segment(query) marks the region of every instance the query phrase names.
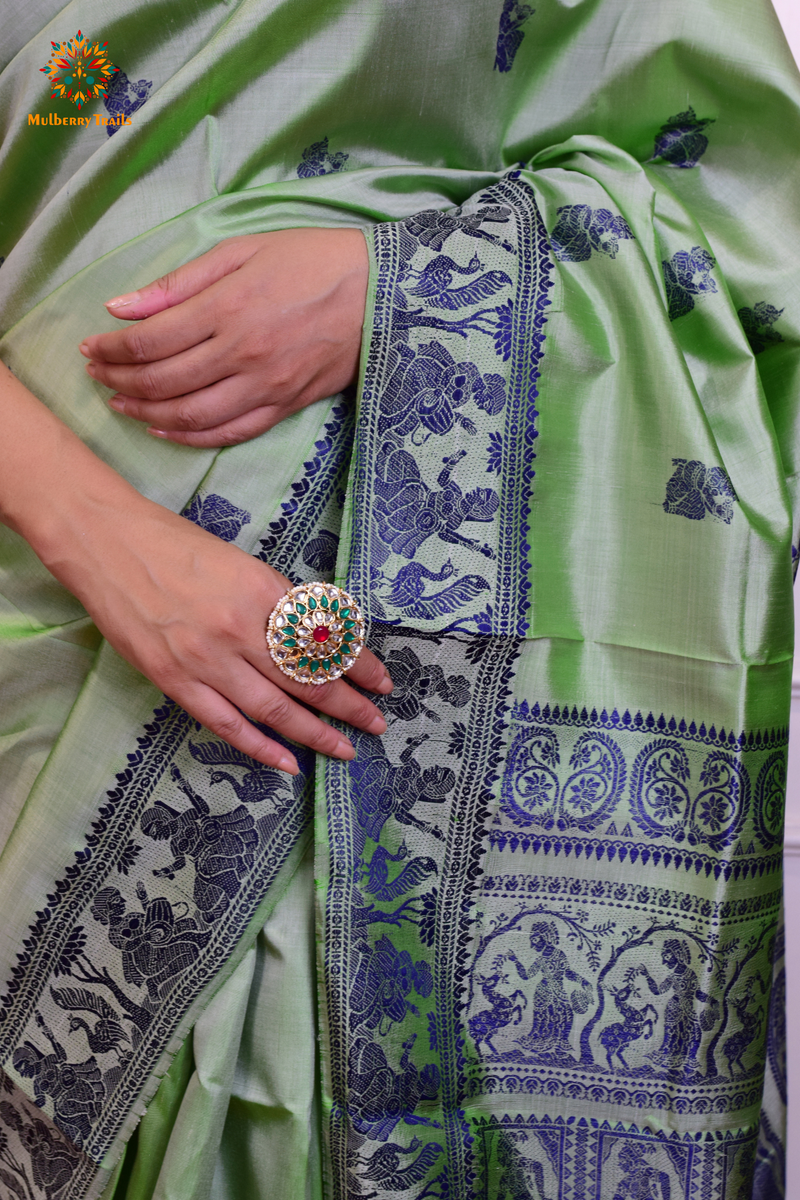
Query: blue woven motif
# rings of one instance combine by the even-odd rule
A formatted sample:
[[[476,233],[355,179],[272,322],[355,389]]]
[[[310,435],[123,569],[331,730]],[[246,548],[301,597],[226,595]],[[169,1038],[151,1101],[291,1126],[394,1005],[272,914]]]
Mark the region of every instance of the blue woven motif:
[[[666,497],[662,506],[666,513],[680,515],[692,520],[702,520],[708,515],[729,525],[733,518],[733,505],[737,500],[736,493],[726,471],[719,467],[707,467],[697,460],[673,459],[673,465],[676,469],[666,485]]]
[[[529,584],[527,532],[534,458],[536,384],[543,347],[543,325],[551,279],[545,236],[532,194],[516,172],[452,213],[424,212],[400,223],[378,227],[375,236],[378,280],[372,351],[366,367],[354,499],[348,586],[368,601],[371,617],[393,623],[417,622],[439,628],[518,632],[525,628]],[[500,476],[502,491],[486,485],[486,445],[490,446],[490,470]],[[463,434],[452,453],[436,452],[440,437]],[[501,606],[488,607],[485,595],[503,579]],[[461,348],[469,336],[469,357]]]
[[[698,119],[691,105],[687,110],[669,118],[661,128],[655,139],[653,159],[660,159],[674,167],[683,168],[693,168],[708,149],[708,139],[703,131],[714,122],[713,118]]]
[[[534,14],[535,10],[529,5],[516,0],[503,0],[503,7],[500,18],[494,69],[502,73],[507,73],[512,69],[516,55],[525,36],[521,29],[522,25]]]
[[[326,136],[320,141],[312,144],[304,149],[302,153],[302,159],[297,168],[297,176],[301,178],[308,178],[330,174],[343,170],[350,155],[342,152],[331,153],[328,147],[329,141]]]
[[[711,254],[704,248],[697,246],[690,251],[677,251],[670,260],[663,260],[662,265],[665,281],[669,320],[675,320],[691,312],[695,306],[695,297],[717,292],[717,285],[710,273],[716,262]]]
[[[244,526],[250,523],[251,517],[250,513],[232,504],[223,497],[215,494],[205,494],[198,492],[184,510],[181,515],[227,542],[234,542]]]
[[[738,315],[743,327],[748,341],[754,354],[759,354],[784,340],[780,332],[772,327],[782,314],[784,310],[779,310],[762,300],[751,307],[743,307],[738,310]]]
[[[611,258],[616,258],[621,240],[631,240],[635,237],[623,217],[604,208],[594,209],[584,204],[561,206],[557,211],[559,218],[551,234],[550,241],[555,258],[565,262],[581,262],[589,259],[593,251],[604,254]]]
[[[112,117],[130,116],[141,108],[148,98],[153,85],[151,81],[143,79],[133,83],[120,68],[116,68],[108,85],[104,99],[104,105]],[[108,124],[106,131],[109,137],[114,135],[121,126]]]

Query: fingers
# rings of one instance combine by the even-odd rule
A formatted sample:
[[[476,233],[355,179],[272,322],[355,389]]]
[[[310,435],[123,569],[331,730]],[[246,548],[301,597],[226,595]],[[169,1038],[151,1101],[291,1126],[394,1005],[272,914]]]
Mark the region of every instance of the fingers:
[[[238,268],[257,252],[259,243],[258,239],[242,237],[227,239],[205,254],[136,291],[119,296],[105,302],[105,306],[112,315],[121,319],[136,320],[153,315],[183,302]]]
[[[87,337],[79,346],[80,353],[97,363],[138,364],[144,365],[169,358],[204,342],[213,335],[215,328],[214,311],[208,297],[192,298],[181,308],[159,313],[121,330]]]
[[[383,663],[368,649],[364,649],[347,675],[348,680],[369,691],[381,694],[389,694],[393,689],[393,683]]]
[[[252,408],[255,397],[241,376],[232,376],[173,399],[148,400],[122,392],[108,400],[111,407],[128,417],[151,424],[163,432],[195,432],[214,428],[226,421],[235,419]]]
[[[196,432],[181,430],[164,430],[155,425],[148,428],[147,432],[155,437],[196,448],[215,448],[236,445],[255,438],[274,426],[283,416],[288,415],[286,410],[279,410],[272,406],[262,406],[231,420],[227,420],[216,426]],[[111,403],[113,407],[117,407],[113,397]]]
[[[243,664],[244,669],[237,679],[237,704],[251,717],[291,740],[327,756],[348,760],[355,756],[355,751],[349,739],[332,726],[323,722],[307,708],[300,704],[284,690],[270,681],[251,664]],[[348,706],[339,701],[337,714]],[[365,701],[376,717],[380,715],[369,702]],[[357,712],[357,706],[351,705],[350,710]]]
[[[247,661],[262,676],[275,681],[282,692],[344,723],[368,733],[380,735],[386,731],[386,722],[380,711],[370,700],[348,685],[345,679],[341,678],[330,683],[319,685],[311,685],[294,682],[278,670],[267,651],[247,654]],[[362,670],[363,677],[371,679],[377,685],[370,690],[387,693],[393,686],[384,667],[371,652],[365,649],[360,657],[367,656],[370,661]],[[300,740],[297,735],[292,735],[294,740]],[[352,677],[355,667],[348,677]]]
[[[296,758],[279,744],[266,737],[231,704],[211,687],[199,684],[187,694],[175,696],[176,701],[192,716],[212,732],[234,747],[259,762],[286,772],[291,775],[298,775],[299,769]]]

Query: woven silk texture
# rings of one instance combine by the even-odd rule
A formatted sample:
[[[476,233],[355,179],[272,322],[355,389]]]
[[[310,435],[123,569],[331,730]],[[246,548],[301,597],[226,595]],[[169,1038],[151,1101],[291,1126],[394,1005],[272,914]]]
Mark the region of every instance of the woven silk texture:
[[[31,1],[4,23],[0,184],[0,353],[14,372],[98,454],[148,496],[300,581],[335,581],[364,607],[370,644],[394,677],[383,738],[357,733],[351,764],[300,754],[297,779],[261,766],[214,737],[120,659],[17,535],[0,528],[0,1197],[10,1200],[714,1200],[773,1200],[784,1195],[785,1040],[781,852],[792,650],[792,575],[797,556],[800,82],[769,3],[696,0],[434,0],[181,0],[161,10],[134,0]],[[82,336],[115,327],[100,303],[178,267],[229,236],[303,226],[361,226],[370,252],[370,280],[358,388],[309,407],[252,442],[215,452],[170,445],[110,410],[75,349]],[[52,47],[81,31],[107,45],[116,68],[105,97],[79,110],[89,123],[52,125],[47,115],[79,116],[40,73]]]

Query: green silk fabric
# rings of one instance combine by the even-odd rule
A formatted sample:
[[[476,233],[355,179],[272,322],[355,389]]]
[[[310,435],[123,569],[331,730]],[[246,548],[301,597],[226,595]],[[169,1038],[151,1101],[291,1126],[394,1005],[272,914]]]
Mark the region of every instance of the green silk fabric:
[[[800,82],[770,6],[755,2],[734,16],[724,0],[589,0],[539,3],[325,0],[123,6],[83,0],[76,6],[28,5],[4,36],[0,102],[5,132],[0,169],[0,354],[20,379],[144,494],[174,510],[223,496],[237,545],[302,579],[315,574],[275,533],[333,443],[338,464],[307,535],[342,534],[334,576],[365,602],[375,650],[396,664],[410,708],[394,711],[385,744],[392,770],[421,788],[425,830],[396,801],[384,833],[364,817],[364,796],[382,796],[372,747],[358,743],[364,774],[311,763],[305,816],[214,975],[194,993],[104,1136],[81,1132],[99,1108],[100,1078],[83,1033],[70,1030],[86,1089],[70,1110],[36,1064],[66,1037],[77,1000],[114,920],[90,922],[86,958],[59,974],[59,950],[29,946],[32,927],[52,928],[54,885],[88,863],[87,833],[118,855],[100,807],[127,769],[140,785],[161,696],[103,642],[86,613],[13,533],[0,529],[0,974],[9,1001],[0,1026],[10,1136],[38,1136],[46,1165],[0,1156],[8,1195],[180,1200],[361,1195],[613,1200],[630,1195],[765,1200],[782,1190],[780,1026],[780,801],[792,659],[792,564],[798,544],[798,165]],[[251,443],[217,452],[170,446],[110,410],[75,349],[85,334],[116,327],[101,302],[176,268],[229,236],[319,224],[364,227],[373,260],[358,397],[318,403]],[[117,91],[130,128],[35,126],[27,114],[76,111],[50,95],[38,68],[77,27],[104,42],[129,82]],[[414,305],[435,323],[411,329],[407,344],[420,361],[435,340],[447,348],[413,429],[380,405],[399,379],[397,331]],[[357,942],[342,950],[336,889],[378,864],[400,863],[351,913]],[[524,374],[539,396],[514,435],[488,396],[511,396]],[[527,288],[542,303],[502,357],[503,287],[516,315]],[[404,923],[381,898],[414,862],[419,879]],[[209,750],[179,760],[185,788],[201,791],[216,752]],[[439,493],[437,545],[404,515]],[[211,744],[171,711],[158,728],[178,746]],[[503,216],[469,223],[470,214],[508,203],[518,230],[513,266]],[[175,806],[187,794],[152,762],[152,792]],[[381,970],[395,989],[391,1012],[364,1007]],[[408,471],[402,493],[382,445],[401,436]],[[619,811],[591,809],[622,760]],[[446,292],[476,281],[473,253],[488,280],[459,306]],[[414,217],[450,212],[455,230],[419,230]],[[434,941],[420,939],[434,883],[439,891]],[[468,612],[422,601],[456,586]],[[369,1106],[368,1081],[387,1078],[382,1117]],[[102,1059],[105,1097],[124,1061]],[[39,961],[57,972],[33,996]],[[133,1006],[144,1029],[155,991]],[[413,259],[404,251],[399,222],[417,238]],[[580,789],[607,749],[583,809]],[[143,911],[161,893],[149,870]],[[493,492],[506,524],[488,526]],[[342,430],[356,406],[354,451]],[[467,911],[472,933],[451,940]],[[472,327],[442,329],[468,313]]]

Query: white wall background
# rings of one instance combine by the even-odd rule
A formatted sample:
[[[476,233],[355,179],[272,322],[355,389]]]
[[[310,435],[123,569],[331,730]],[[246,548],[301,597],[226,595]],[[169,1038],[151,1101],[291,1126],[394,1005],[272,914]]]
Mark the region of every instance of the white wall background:
[[[787,921],[787,955],[789,1118],[787,1181],[787,1200],[800,1197],[800,1022],[797,1018],[800,1014],[800,924],[794,917],[800,910],[800,643],[796,649],[794,662],[785,845],[785,902]],[[772,0],[796,60],[800,65],[800,0]],[[795,592],[795,628],[800,632],[800,582]]]

